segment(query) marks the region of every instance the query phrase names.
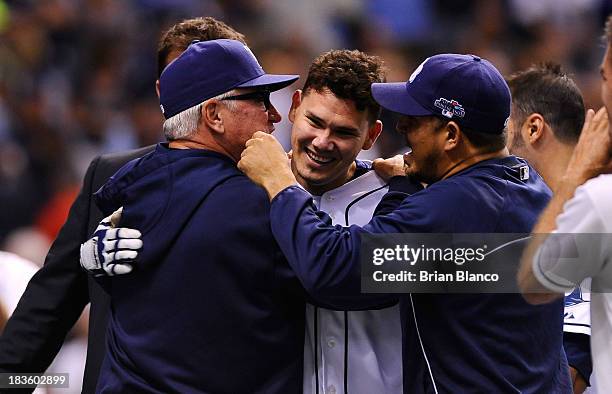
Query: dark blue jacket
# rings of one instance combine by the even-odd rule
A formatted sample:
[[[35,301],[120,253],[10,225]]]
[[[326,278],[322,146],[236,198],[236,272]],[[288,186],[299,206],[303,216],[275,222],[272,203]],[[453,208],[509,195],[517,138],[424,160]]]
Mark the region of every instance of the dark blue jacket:
[[[520,294],[412,294],[401,299],[403,331],[404,389],[405,393],[456,393],[471,392],[494,393],[571,393],[567,362],[562,347],[563,300],[541,306],[531,306],[524,301]],[[365,227],[334,227],[326,215],[316,211],[308,194],[296,187],[287,188],[276,196],[271,205],[271,222],[274,235],[305,288],[315,296],[330,294],[352,294],[358,286],[360,235],[367,233],[529,233],[550,197],[550,191],[538,174],[531,168],[529,180],[522,181],[518,169],[527,163],[511,156],[507,158],[483,161],[406,198],[397,209],[385,215],[377,216]]]
[[[112,309],[107,338],[107,355],[101,370],[97,392],[106,393],[296,393],[302,391],[304,316],[304,293],[272,236],[269,220],[269,203],[266,193],[242,174],[231,159],[221,154],[204,150],[173,150],[161,143],[152,153],[125,166],[97,193],[96,198],[105,215],[122,205],[124,209],[121,225],[141,229],[144,245],[133,274],[109,279],[105,284],[112,298]]]

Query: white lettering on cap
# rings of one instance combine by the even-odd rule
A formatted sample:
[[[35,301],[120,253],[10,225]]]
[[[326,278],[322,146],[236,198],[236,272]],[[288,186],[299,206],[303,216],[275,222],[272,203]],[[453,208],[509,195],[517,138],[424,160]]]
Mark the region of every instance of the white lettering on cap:
[[[415,78],[420,74],[423,69],[424,64],[431,58],[428,57],[416,68],[409,78],[409,83],[412,83]]]
[[[160,104],[160,108],[163,115],[165,113],[165,109],[164,109],[163,105]]]

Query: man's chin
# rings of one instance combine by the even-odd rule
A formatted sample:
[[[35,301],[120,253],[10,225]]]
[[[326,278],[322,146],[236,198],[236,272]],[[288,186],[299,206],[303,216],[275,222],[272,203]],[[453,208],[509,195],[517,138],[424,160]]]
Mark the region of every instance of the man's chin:
[[[423,183],[429,184],[432,181],[426,175],[421,173],[421,172],[413,170],[409,168],[405,168],[406,177],[410,178],[413,180],[418,182]]]
[[[419,179],[419,172],[414,170],[413,167],[408,166],[404,166],[404,171],[406,176],[415,179]]]
[[[314,177],[310,176],[312,177],[305,177],[303,178],[306,183],[313,186],[317,186],[318,187],[323,186],[331,182],[330,178],[328,177]]]
[[[333,177],[328,174],[311,174],[304,176],[304,174],[300,174],[300,182],[307,190],[310,187],[314,189],[318,189],[323,188],[327,185],[333,182],[338,177]]]

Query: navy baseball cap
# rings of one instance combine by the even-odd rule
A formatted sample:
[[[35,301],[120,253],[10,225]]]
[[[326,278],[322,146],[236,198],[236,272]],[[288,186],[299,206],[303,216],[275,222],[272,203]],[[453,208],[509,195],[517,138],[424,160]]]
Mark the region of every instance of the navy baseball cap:
[[[413,73],[407,82],[393,83],[374,83],[371,88],[374,99],[383,107],[392,111],[411,116],[422,116],[437,115],[455,121],[462,126],[484,133],[501,134],[510,115],[511,105],[511,95],[507,84],[501,74],[490,62],[475,55],[449,54],[441,54],[427,58]]]
[[[280,75],[266,74],[249,48],[239,41],[226,39],[218,39],[193,43],[177,58],[164,69],[160,77],[160,107],[166,119],[171,117],[206,100],[236,88],[265,87],[270,91],[278,90],[290,85],[298,79],[299,75]]]

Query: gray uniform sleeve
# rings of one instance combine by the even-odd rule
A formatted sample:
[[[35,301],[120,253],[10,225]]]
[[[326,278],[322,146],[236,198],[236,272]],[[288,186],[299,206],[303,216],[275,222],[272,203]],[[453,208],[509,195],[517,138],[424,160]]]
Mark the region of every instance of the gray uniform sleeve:
[[[604,220],[594,205],[587,190],[584,186],[577,189],[574,197],[565,204],[563,213],[557,218],[557,228],[538,249],[533,261],[533,273],[542,285],[555,292],[565,292],[577,287],[584,278],[597,276],[602,270],[608,256],[610,236],[607,232]]]

